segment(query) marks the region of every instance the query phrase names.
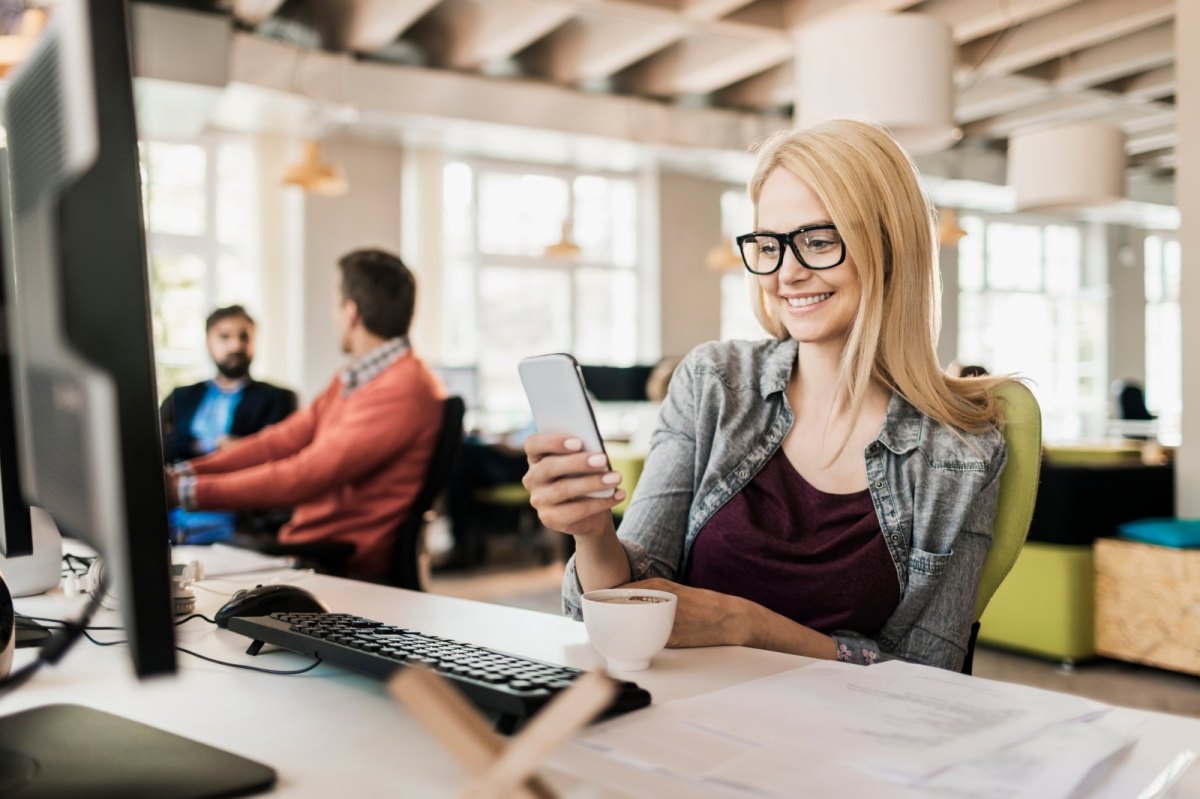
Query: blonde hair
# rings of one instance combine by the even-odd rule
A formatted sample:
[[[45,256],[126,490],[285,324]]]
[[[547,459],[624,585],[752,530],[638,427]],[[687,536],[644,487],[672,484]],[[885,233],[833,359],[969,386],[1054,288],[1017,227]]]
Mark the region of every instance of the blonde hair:
[[[917,410],[954,430],[977,433],[1002,423],[1002,412],[993,392],[1008,377],[952,378],[942,373],[934,353],[940,324],[940,283],[933,208],[920,186],[916,166],[884,128],[868,123],[840,118],[804,131],[782,131],[763,140],[748,188],[757,223],[759,201],[765,180],[777,167],[786,169],[813,189],[828,211],[858,269],[862,290],[859,308],[843,352],[839,381],[845,407],[857,417],[872,379],[901,394]],[[766,330],[779,339],[788,339],[787,328],[772,314],[772,305],[761,286],[753,293],[753,311]]]

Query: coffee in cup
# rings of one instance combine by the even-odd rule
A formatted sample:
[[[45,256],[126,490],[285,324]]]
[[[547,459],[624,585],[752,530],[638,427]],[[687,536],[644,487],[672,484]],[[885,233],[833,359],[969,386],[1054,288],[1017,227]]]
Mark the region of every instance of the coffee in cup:
[[[596,650],[606,658],[609,669],[616,671],[636,671],[648,668],[651,658],[665,646],[672,630],[677,602],[676,596],[669,592],[646,589],[615,588],[586,592],[582,597],[583,616],[589,639]]]

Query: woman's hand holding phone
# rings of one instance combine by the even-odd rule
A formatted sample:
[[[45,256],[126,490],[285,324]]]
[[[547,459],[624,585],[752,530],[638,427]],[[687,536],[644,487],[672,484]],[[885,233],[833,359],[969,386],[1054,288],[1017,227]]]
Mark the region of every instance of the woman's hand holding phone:
[[[522,482],[530,493],[530,501],[543,525],[551,529],[581,537],[599,536],[614,531],[611,509],[625,499],[625,491],[618,488],[612,496],[597,498],[589,495],[613,489],[620,484],[620,474],[609,470],[607,458],[603,452],[585,452],[580,438],[559,434],[533,434],[526,439],[525,446],[529,468]]]

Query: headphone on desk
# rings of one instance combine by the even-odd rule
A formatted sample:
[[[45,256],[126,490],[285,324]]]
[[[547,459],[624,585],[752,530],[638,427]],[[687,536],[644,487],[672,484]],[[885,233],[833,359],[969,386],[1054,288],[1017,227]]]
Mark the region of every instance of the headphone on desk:
[[[72,572],[67,575],[64,584],[64,594],[69,597],[76,597],[86,594],[106,609],[115,610],[119,600],[112,587],[108,585],[103,558],[95,557],[89,566],[87,573],[82,576]],[[172,566],[171,592],[172,600],[172,611],[175,616],[190,613],[195,610],[197,596],[191,585],[196,582],[205,578],[202,563],[194,560],[185,565],[176,564]],[[112,600],[113,606],[106,605],[105,600]]]

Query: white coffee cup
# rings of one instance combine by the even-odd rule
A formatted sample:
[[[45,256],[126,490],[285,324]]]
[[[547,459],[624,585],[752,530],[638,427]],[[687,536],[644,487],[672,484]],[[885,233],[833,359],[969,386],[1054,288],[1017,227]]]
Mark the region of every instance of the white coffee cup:
[[[672,630],[677,603],[677,597],[669,592],[645,589],[615,588],[585,592],[582,597],[582,610],[587,633],[592,644],[606,659],[612,671],[639,671],[648,668],[651,658],[665,646]]]

